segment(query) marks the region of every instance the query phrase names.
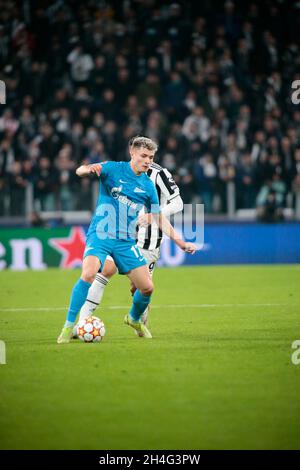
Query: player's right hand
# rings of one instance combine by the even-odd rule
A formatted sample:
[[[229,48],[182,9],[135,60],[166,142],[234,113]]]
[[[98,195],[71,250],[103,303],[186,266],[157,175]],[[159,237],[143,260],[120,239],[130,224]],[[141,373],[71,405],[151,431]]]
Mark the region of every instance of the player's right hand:
[[[95,163],[97,164],[92,164],[88,165],[88,169],[90,174],[95,174],[99,177],[101,173],[102,169],[102,165],[99,163]]]
[[[193,243],[189,242],[185,242],[185,244],[184,248],[183,248],[186,253],[193,254],[194,254],[196,250],[197,252],[197,246]]]

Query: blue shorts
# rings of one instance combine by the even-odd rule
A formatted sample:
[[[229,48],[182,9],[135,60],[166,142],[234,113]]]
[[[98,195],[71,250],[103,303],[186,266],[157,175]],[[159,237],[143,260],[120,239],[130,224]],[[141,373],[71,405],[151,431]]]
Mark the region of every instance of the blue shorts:
[[[131,270],[147,264],[147,262],[141,253],[134,240],[114,239],[99,239],[95,232],[87,235],[86,245],[83,257],[90,256],[95,256],[99,258],[101,264],[100,271],[102,270],[107,256],[110,255],[114,260],[120,274],[126,274]]]

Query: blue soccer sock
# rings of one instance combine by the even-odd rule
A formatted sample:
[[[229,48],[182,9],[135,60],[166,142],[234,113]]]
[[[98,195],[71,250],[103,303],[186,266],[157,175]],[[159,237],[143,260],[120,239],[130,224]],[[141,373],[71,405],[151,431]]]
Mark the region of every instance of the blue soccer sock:
[[[151,299],[151,295],[149,296],[142,295],[139,290],[136,290],[133,297],[133,303],[131,309],[129,313],[130,317],[135,321],[138,321],[149,304]]]
[[[72,326],[75,322],[78,311],[79,312],[85,301],[91,284],[81,279],[79,279],[73,288],[72,292],[65,326]]]

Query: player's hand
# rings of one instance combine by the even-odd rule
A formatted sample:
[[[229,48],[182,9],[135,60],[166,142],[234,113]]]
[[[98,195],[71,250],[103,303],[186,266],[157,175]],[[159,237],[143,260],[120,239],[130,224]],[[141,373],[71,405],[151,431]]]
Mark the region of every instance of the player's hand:
[[[193,243],[189,242],[185,242],[185,247],[184,245],[183,249],[186,253],[193,254],[194,254],[196,250],[197,252],[197,246]]]
[[[152,214],[143,214],[138,217],[138,225],[141,227],[146,227],[152,223],[153,219],[153,218]]]
[[[92,164],[88,165],[88,170],[90,174],[95,174],[99,177],[101,173],[102,169],[102,165],[99,163],[95,163],[97,164]]]

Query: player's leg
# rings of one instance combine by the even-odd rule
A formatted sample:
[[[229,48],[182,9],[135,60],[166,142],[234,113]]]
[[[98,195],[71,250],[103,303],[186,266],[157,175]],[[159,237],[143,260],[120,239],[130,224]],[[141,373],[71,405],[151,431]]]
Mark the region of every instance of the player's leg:
[[[141,321],[142,321],[144,325],[148,326],[149,322],[149,318],[150,308],[151,307],[150,303],[149,303],[146,308],[141,317]],[[149,273],[152,280],[152,278],[155,265],[155,263],[153,262],[148,265]]]
[[[117,268],[112,257],[108,256],[105,261],[103,268],[101,272],[97,273],[94,281],[89,289],[87,297],[85,302],[80,311],[79,320],[82,320],[93,314],[95,310],[101,302],[104,294],[104,291],[111,277],[117,272]]]
[[[140,320],[141,315],[149,303],[153,288],[153,284],[149,274],[146,261],[136,244],[133,244],[132,241],[120,241],[115,246],[112,255],[117,266],[120,274],[126,274],[137,289],[133,296],[133,304],[130,311],[124,320],[126,324],[132,327],[139,332],[139,335],[151,338],[151,334]]]
[[[111,256],[107,256],[102,271],[97,273],[93,282],[90,287],[88,291],[87,297],[80,311],[79,317],[79,321],[81,321],[92,315],[101,302],[104,294],[104,291],[109,282],[110,278],[117,272],[117,268]],[[74,325],[73,332],[73,338],[76,339],[77,337],[77,324]]]
[[[157,260],[158,260],[160,255],[160,251],[159,249],[151,250],[150,249],[148,253],[144,253],[147,251],[142,249],[141,252],[145,258],[147,262],[149,272],[151,279],[152,279]],[[149,322],[150,304],[149,302],[149,304],[146,308],[141,317],[141,321],[148,327]]]
[[[132,283],[136,287],[136,291],[133,295],[133,304],[129,313],[133,320],[140,320],[141,317],[145,309],[150,302],[152,293],[154,288],[153,283],[151,279],[147,265],[146,265],[133,269],[127,273],[127,275]]]
[[[148,323],[151,304],[149,303],[142,315],[141,318],[142,323],[148,327]],[[149,264],[148,263],[148,268],[151,279],[152,279],[153,274],[156,262],[153,262]],[[136,286],[134,285],[132,281],[131,282],[130,291],[132,296],[133,296],[136,290]]]
[[[68,309],[66,321],[62,331],[57,341],[59,343],[68,343],[72,335],[72,330],[78,313],[85,301],[87,296],[88,291],[96,275],[100,268],[101,263],[97,256],[86,256],[83,261],[81,277],[76,283],[73,288],[70,300],[69,309]]]
[[[142,255],[143,255],[147,262],[149,272],[151,279],[152,279],[155,267],[158,260],[160,256],[160,249],[158,248],[152,250],[148,250],[141,248],[140,247],[140,251]],[[150,302],[149,304],[146,308],[141,317],[141,321],[147,326],[148,326],[149,315],[150,309]],[[133,292],[133,287],[132,290]]]
[[[134,328],[137,332],[139,336],[148,338],[152,338],[151,333],[141,320],[141,316],[149,304],[154,287],[149,272],[148,267],[145,265],[134,269],[127,273],[127,275],[132,283],[136,288],[133,297],[133,303],[129,313],[125,317],[125,323]]]

